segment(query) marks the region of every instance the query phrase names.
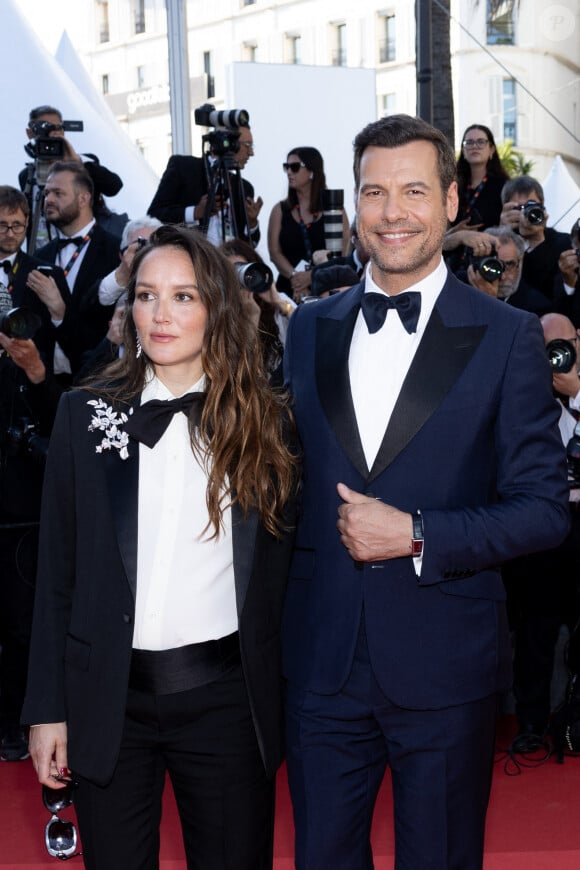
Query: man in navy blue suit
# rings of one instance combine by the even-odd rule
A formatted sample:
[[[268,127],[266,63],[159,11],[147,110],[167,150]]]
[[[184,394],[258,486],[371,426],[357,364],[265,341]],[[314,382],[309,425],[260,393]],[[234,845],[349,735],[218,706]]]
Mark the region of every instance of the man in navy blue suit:
[[[371,258],[362,283],[334,297],[297,309],[289,325],[285,366],[304,454],[302,503],[284,613],[283,652],[288,688],[287,726],[288,766],[296,826],[296,865],[299,870],[372,870],[370,831],[375,801],[387,765],[391,767],[394,797],[397,870],[474,870],[482,865],[485,817],[491,780],[497,695],[510,686],[510,651],[500,564],[509,557],[559,544],[568,530],[566,469],[542,335],[536,317],[501,304],[448,274],[441,257],[444,233],[458,211],[454,153],[442,134],[423,121],[406,116],[389,116],[366,127],[355,139],[355,189],[358,233]]]

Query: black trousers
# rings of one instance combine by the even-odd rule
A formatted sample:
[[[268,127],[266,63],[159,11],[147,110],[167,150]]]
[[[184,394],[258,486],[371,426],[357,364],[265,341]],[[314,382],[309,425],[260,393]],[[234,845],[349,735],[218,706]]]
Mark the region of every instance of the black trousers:
[[[238,663],[219,680],[189,691],[168,695],[156,695],[130,690],[120,756],[112,781],[104,788],[80,778],[75,800],[86,867],[90,870],[156,870],[159,865],[159,831],[164,783],[168,773],[173,786],[183,831],[188,870],[270,870],[273,858],[274,782],[266,777],[258,747],[241,667]]]
[[[5,522],[0,529],[0,725],[2,729],[18,726],[26,687],[29,648],[35,588],[38,546],[38,524],[30,523],[30,525]]]

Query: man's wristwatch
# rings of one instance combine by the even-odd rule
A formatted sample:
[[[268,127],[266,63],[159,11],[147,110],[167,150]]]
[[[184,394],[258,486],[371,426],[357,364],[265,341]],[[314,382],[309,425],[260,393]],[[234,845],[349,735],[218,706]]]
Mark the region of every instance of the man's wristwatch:
[[[423,553],[424,538],[423,521],[420,511],[417,511],[412,514],[413,530],[411,545],[411,557],[421,557]]]

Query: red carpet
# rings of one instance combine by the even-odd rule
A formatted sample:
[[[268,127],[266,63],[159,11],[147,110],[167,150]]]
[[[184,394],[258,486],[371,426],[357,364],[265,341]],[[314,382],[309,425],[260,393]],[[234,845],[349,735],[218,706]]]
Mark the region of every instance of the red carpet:
[[[540,767],[523,768],[520,776],[507,776],[501,763],[495,765],[491,804],[488,815],[485,870],[580,870],[580,758],[567,758],[562,766],[553,758]],[[48,814],[43,805],[31,763],[0,763],[0,870],[47,870],[63,865],[46,854],[43,837]],[[292,820],[284,768],[279,775],[275,851],[275,870],[293,870],[293,843]],[[373,832],[375,870],[393,870],[393,841],[389,784],[387,779],[380,795]],[[162,831],[161,870],[184,870],[185,865],[178,821],[172,794],[168,794]],[[514,728],[512,719],[503,719],[498,745],[507,745],[508,738],[505,729]],[[79,858],[68,865],[71,869],[82,866]],[[63,816],[71,819],[71,813],[65,812]]]

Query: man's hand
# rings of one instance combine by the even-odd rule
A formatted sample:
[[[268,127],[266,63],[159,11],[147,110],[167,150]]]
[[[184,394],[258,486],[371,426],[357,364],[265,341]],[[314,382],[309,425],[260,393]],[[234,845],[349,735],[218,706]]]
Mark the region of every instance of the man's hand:
[[[488,295],[498,298],[499,288],[499,279],[493,282],[490,282],[484,279],[479,272],[474,269],[472,265],[469,265],[467,271],[467,277],[470,284]]]
[[[7,353],[16,365],[23,369],[28,379],[34,384],[42,383],[45,379],[46,375],[46,370],[38,351],[37,347],[31,339],[23,339],[9,338],[0,332],[0,345]]]
[[[513,232],[519,232],[521,211],[519,209],[518,203],[514,201],[507,201],[503,206],[500,215],[500,225],[509,227]]]
[[[343,544],[354,561],[372,562],[410,556],[413,527],[411,514],[403,512],[374,498],[369,497],[350,489],[344,483],[337,483],[337,491],[344,503],[339,507],[337,527]]]
[[[53,321],[62,321],[65,315],[66,307],[65,303],[53,278],[44,274],[37,269],[30,271],[27,280],[27,285],[38,297],[46,306]]]
[[[558,266],[563,278],[565,284],[570,287],[575,287],[578,279],[579,267],[580,266],[576,250],[572,248],[561,253],[558,262]]]
[[[258,223],[258,216],[263,204],[263,200],[260,196],[254,201],[251,197],[246,197],[245,201],[246,207],[246,211],[248,222],[248,228],[255,228]]]
[[[494,248],[497,241],[495,237],[484,232],[480,232],[469,229],[461,229],[453,232],[449,231],[445,234],[443,245],[443,250],[448,251],[453,250],[461,245],[471,248],[474,252],[474,256],[489,256]]]
[[[575,364],[569,372],[555,372],[553,375],[553,387],[555,391],[561,395],[574,399],[580,391],[580,379],[577,372],[577,367]]]
[[[36,725],[30,728],[29,737],[29,750],[38,779],[40,783],[54,789],[65,787],[69,773],[67,758],[67,727],[66,722]]]
[[[290,282],[293,296],[295,301],[298,301],[302,295],[309,295],[309,291],[311,284],[311,274],[310,270],[305,270],[303,271],[296,272],[290,277]]]
[[[206,212],[208,197],[206,193],[200,200],[194,208],[193,216],[195,220],[201,222],[203,219]],[[217,214],[223,208],[223,202],[221,196],[215,196],[213,203],[211,214],[212,216]]]

